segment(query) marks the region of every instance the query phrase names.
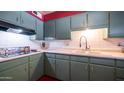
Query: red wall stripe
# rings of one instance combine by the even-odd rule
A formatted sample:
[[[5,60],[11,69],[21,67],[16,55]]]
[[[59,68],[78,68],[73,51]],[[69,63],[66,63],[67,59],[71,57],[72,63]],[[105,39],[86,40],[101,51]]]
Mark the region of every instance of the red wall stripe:
[[[51,13],[44,16],[44,21],[53,20],[54,19],[61,18],[66,16],[70,16],[76,14],[82,13],[86,11],[57,11],[52,13]]]

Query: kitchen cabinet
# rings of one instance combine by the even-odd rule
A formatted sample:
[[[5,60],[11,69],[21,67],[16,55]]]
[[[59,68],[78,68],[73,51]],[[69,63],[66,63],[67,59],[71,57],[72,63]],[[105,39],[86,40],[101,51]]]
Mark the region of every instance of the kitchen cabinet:
[[[31,15],[26,12],[20,11],[0,11],[0,20],[13,24],[17,26],[20,26],[28,29],[35,30],[36,30],[35,27],[35,22],[36,18],[35,17]]]
[[[45,38],[49,38],[50,37],[55,38],[55,20],[49,20],[51,21],[44,22],[44,28],[45,32],[44,30],[45,36]]]
[[[100,28],[104,28],[108,27],[108,16],[109,18],[108,12],[104,11],[91,11],[93,12],[88,12],[88,19],[87,17],[88,21],[87,24],[88,22],[88,28],[94,28],[92,29]]]
[[[51,76],[52,77],[56,77],[55,66],[55,59],[51,58],[47,58],[46,56],[45,61],[45,75]]]
[[[70,75],[69,66],[69,60],[66,60],[56,59],[56,75],[57,79],[66,81],[70,80],[70,76],[68,75]]]
[[[63,17],[65,18],[56,19],[56,34],[55,32],[56,36],[56,39],[63,40],[70,39],[71,38],[70,25],[70,17]]]
[[[90,80],[97,81],[110,81],[114,80],[114,67],[104,66],[102,65],[90,64]]]
[[[43,40],[44,38],[44,33],[43,30],[44,32],[43,27],[43,22],[38,19],[36,19],[36,39],[39,40]]]
[[[124,81],[124,68],[116,68],[116,80],[119,79],[123,79]]]
[[[97,58],[93,57],[95,58],[90,58],[90,80],[97,80],[95,81],[99,80],[102,81],[103,80],[107,81],[108,80],[114,80],[115,78],[115,67],[114,69],[115,64],[115,60],[113,59],[101,58]]]
[[[0,64],[1,69],[0,70],[0,80],[3,81],[3,80],[10,81],[24,81],[28,80],[28,57],[23,57],[25,58],[20,58],[16,59],[1,63]]]
[[[13,24],[18,25],[20,25],[20,12],[18,11],[0,11],[0,20]]]
[[[113,11],[111,12],[110,13],[110,26],[108,36],[112,38],[120,38],[124,37],[124,12],[122,11]]]
[[[124,82],[124,60],[116,60],[116,80],[118,80],[122,81],[123,80]]]
[[[26,63],[27,64],[23,64],[13,68],[11,68],[2,72],[0,72],[0,80],[3,81],[24,81],[28,80],[28,64]]]
[[[101,58],[97,58],[93,57],[95,58],[90,58],[90,63],[96,64],[109,66],[113,66],[114,68],[115,64],[115,60],[113,59]]]
[[[35,20],[36,18],[29,14],[25,12],[21,12],[21,26],[32,30],[35,30]]]
[[[72,15],[71,18],[71,30],[74,31],[79,30],[86,29],[87,25],[87,13],[82,13],[80,14]]]
[[[29,72],[30,77],[30,80],[38,80],[42,75],[43,77],[44,71],[44,65],[43,58],[43,54],[38,54],[30,56],[29,69],[30,74]]]
[[[71,67],[70,65],[71,69],[71,80],[74,81],[88,81],[89,77],[88,72],[89,72],[88,63],[84,63],[73,61],[71,61]]]

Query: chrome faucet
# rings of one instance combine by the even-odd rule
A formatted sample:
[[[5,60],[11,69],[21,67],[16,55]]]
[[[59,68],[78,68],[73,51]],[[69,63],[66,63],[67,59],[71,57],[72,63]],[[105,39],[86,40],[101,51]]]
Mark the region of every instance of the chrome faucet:
[[[81,41],[83,37],[85,40],[85,50],[91,49],[90,48],[90,46],[88,46],[87,38],[86,37],[82,35],[80,38],[79,45],[80,48],[82,46]]]

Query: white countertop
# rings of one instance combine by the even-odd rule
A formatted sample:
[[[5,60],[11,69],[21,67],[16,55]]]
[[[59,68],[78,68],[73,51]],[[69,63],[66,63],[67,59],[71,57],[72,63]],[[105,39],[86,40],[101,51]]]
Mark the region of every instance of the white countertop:
[[[11,60],[18,58],[24,57],[36,54],[45,52],[54,53],[64,54],[71,55],[85,56],[92,57],[108,58],[117,59],[124,60],[124,53],[118,52],[113,52],[99,51],[84,51],[80,49],[50,49],[48,50],[41,50],[41,51],[28,54],[21,55],[12,57],[4,58],[0,58],[0,62],[3,62]]]
[[[50,49],[52,50],[47,50],[43,52],[55,53],[64,54],[73,55],[84,56],[95,57],[106,58],[119,59],[124,60],[124,53],[118,52],[114,52],[110,51],[112,52],[108,51],[97,51],[99,50],[95,51],[91,50],[93,51],[84,51],[80,49]]]
[[[41,50],[40,52],[36,52],[28,54],[25,54],[17,56],[5,58],[1,58],[0,56],[0,62],[3,62],[15,59],[28,56],[37,54],[42,53],[43,53]]]

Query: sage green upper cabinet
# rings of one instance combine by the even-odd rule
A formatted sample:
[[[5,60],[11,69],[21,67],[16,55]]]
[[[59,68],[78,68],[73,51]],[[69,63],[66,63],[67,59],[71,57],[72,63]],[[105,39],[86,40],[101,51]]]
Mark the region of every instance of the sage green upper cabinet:
[[[112,11],[114,12],[110,12],[110,28],[109,35],[107,36],[111,37],[115,37],[119,38],[120,36],[120,38],[123,37],[124,37],[124,12],[122,11]]]
[[[56,19],[56,39],[63,40],[70,39],[71,38],[70,25],[70,17],[63,17],[65,18]]]
[[[32,30],[35,30],[35,17],[34,17],[31,15],[25,12],[21,12],[21,26]]]
[[[43,29],[43,22],[38,19],[36,19],[36,39],[39,40],[43,40],[44,36]]]
[[[90,80],[97,81],[113,81],[114,79],[114,67],[104,66],[102,65],[90,64]]]
[[[20,12],[18,11],[0,11],[0,20],[2,20],[9,23],[17,25],[20,25]]]
[[[88,12],[88,19],[87,17],[88,21],[88,28],[93,28],[94,29],[99,28],[103,28],[108,27],[108,12],[104,11],[91,11],[93,12]]]
[[[30,80],[37,80],[42,76],[43,76],[44,67],[43,63],[44,65],[43,59],[43,55],[41,54],[38,54],[30,56],[30,61],[29,65],[30,69],[29,68],[30,76]]]
[[[72,31],[79,30],[86,29],[87,25],[87,14],[85,13],[81,13],[83,14],[79,14],[73,15],[71,17],[71,29]]]
[[[49,20],[51,21],[44,22],[44,29],[45,31],[44,30],[45,36],[45,38],[51,37],[55,38],[55,20]]]

